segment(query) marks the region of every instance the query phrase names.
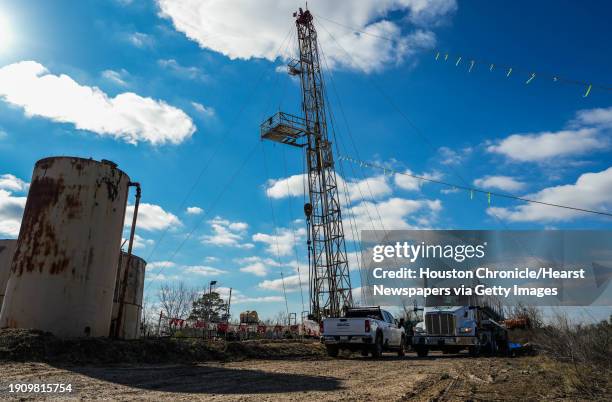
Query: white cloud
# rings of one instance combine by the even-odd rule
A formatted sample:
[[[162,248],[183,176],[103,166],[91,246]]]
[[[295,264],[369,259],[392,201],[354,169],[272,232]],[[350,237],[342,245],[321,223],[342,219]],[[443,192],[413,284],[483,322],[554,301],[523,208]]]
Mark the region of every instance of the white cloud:
[[[433,47],[436,36],[431,31],[419,29],[409,33],[403,32],[399,25],[387,18],[391,12],[400,12],[413,22],[423,26],[434,25],[456,10],[456,2],[452,0],[362,0],[350,3],[350,8],[343,2],[311,0],[308,5],[314,13],[341,24],[357,28],[370,34],[354,33],[339,25],[323,20],[315,20],[319,33],[319,39],[330,64],[369,72],[379,70],[390,64],[397,64],[421,49]],[[282,54],[289,29],[293,29],[291,14],[304,4],[298,1],[276,0],[261,0],[256,2],[245,0],[235,0],[231,8],[225,3],[212,0],[157,0],[162,16],[171,20],[176,29],[201,46],[221,53],[233,59],[264,58],[273,61]],[[348,57],[335,41],[345,49],[349,49],[355,60]],[[334,37],[334,41],[327,31]]]
[[[543,132],[532,134],[514,134],[504,139],[495,145],[490,145],[487,149],[489,152],[503,155],[513,160],[523,162],[538,162],[557,157],[565,157],[578,155],[582,155],[590,151],[606,148],[608,144],[598,137],[598,130],[594,128],[582,128],[575,130],[564,130],[556,132]]]
[[[281,296],[267,296],[251,297],[240,295],[240,297],[237,297],[236,300],[232,300],[232,303],[236,304],[267,303],[274,303],[283,302],[284,298]],[[234,297],[232,294],[232,298]]]
[[[208,266],[186,266],[182,269],[187,273],[194,274],[201,276],[217,276],[228,272],[220,269]]]
[[[0,189],[2,189],[14,192],[22,192],[28,189],[29,185],[30,184],[11,174],[4,174],[0,176]]]
[[[232,291],[232,299],[231,301],[232,305],[237,304],[269,303],[274,303],[283,302],[284,298],[281,296],[260,296],[256,297],[248,296],[244,295],[239,289],[233,288]],[[226,287],[218,287],[214,290],[226,301],[229,297],[230,288]]]
[[[264,264],[260,262],[256,262],[245,266],[238,269],[242,272],[249,273],[258,276],[263,277],[267,275],[268,273],[268,267]]]
[[[212,256],[208,256],[204,258],[204,261],[207,262],[218,262],[219,260],[219,258]]]
[[[448,147],[444,146],[438,149],[440,156],[439,160],[441,164],[446,165],[456,165],[461,164],[465,160],[472,154],[473,150],[470,146],[456,151]]]
[[[204,244],[210,244],[218,246],[226,246],[240,248],[252,248],[255,246],[250,243],[246,243],[243,241],[248,228],[248,224],[241,222],[232,222],[218,216],[209,221],[213,232],[213,235],[204,235],[201,239]]]
[[[270,267],[279,267],[291,264],[283,264],[271,258],[265,258],[258,256],[252,256],[248,257],[235,259],[236,263],[244,265],[238,269],[242,272],[249,273],[262,277],[266,276],[270,271]]]
[[[513,134],[498,142],[487,147],[489,152],[503,155],[512,160],[523,162],[542,162],[556,158],[564,158],[578,156],[608,148],[610,144],[605,132],[612,129],[612,107],[608,108],[601,108],[581,110],[577,112],[575,118],[568,123],[568,128],[563,130],[553,132],[549,131],[534,133]]]
[[[455,187],[451,187],[449,188],[444,188],[439,191],[443,194],[451,194],[460,192],[460,189]]]
[[[612,128],[612,106],[607,108],[598,108],[585,110],[581,110],[576,113],[576,118],[571,123],[572,126],[592,126],[604,128]]]
[[[288,196],[296,197],[304,195],[304,185],[308,185],[305,182],[307,176],[303,173],[298,175],[293,175],[287,178],[275,179],[270,179],[266,184],[266,193],[268,197],[276,199],[284,198]]]
[[[411,22],[420,25],[437,25],[440,20],[440,16],[451,14],[457,10],[457,3],[453,0],[408,0],[407,3],[411,3],[411,12],[408,17]]]
[[[361,230],[384,230],[394,230],[426,228],[431,226],[436,219],[438,214],[442,208],[442,203],[438,200],[414,200],[394,197],[384,201],[378,202],[372,202],[370,201],[362,202],[346,210],[345,226],[353,224],[349,217],[353,219],[358,234]],[[349,239],[353,239],[353,235],[352,231],[345,227],[345,236]]]
[[[122,86],[124,87],[128,85],[126,81],[125,80],[128,75],[127,71],[123,69],[119,71],[111,70],[104,70],[102,73],[102,77],[111,82],[117,85]]]
[[[277,267],[282,266],[284,265],[280,263],[271,258],[265,258],[258,256],[251,256],[249,257],[239,258],[235,259],[236,262],[240,264],[245,264],[262,263],[267,265]]]
[[[284,279],[282,278],[270,280],[265,280],[258,284],[258,288],[262,289],[276,291],[283,291],[283,281],[285,289],[287,293],[293,292],[300,291],[300,276],[296,275],[285,276]],[[302,273],[301,283],[307,292],[308,284],[307,277]]]
[[[146,239],[137,234],[134,235],[134,240],[133,247],[136,249],[141,249],[154,244],[154,241],[150,239]],[[124,249],[126,249],[128,245],[129,240],[126,238],[122,238],[122,244],[126,244],[125,245]]]
[[[274,234],[257,233],[252,236],[252,241],[263,243],[266,245],[266,252],[273,255],[282,256],[287,256],[293,254],[294,241],[298,243],[301,242],[306,234],[306,229],[301,228],[294,230],[286,228],[277,228]]]
[[[147,263],[146,268],[147,269],[169,268],[175,267],[176,263],[169,261],[155,261]]]
[[[425,182],[422,180],[408,175],[414,175],[413,171],[407,169],[403,172],[406,174],[395,174],[394,179],[396,186],[405,190],[414,191],[418,191]],[[435,180],[440,180],[443,176],[437,172],[431,173],[424,173],[417,175],[426,179]]]
[[[203,81],[207,81],[211,78],[206,74],[200,68],[192,66],[184,66],[179,63],[174,59],[161,59],[156,63],[161,67],[173,73],[177,78],[193,80]]]
[[[374,176],[361,179],[352,179],[345,181],[340,175],[336,175],[339,191],[343,193],[347,190],[351,200],[379,198],[392,194],[392,190],[388,183],[388,178],[383,175]],[[300,174],[284,178],[268,180],[266,184],[266,193],[268,197],[275,199],[285,198],[289,196],[296,197],[301,197],[304,193],[304,185],[307,184],[307,174]],[[340,199],[344,198],[342,194]]]
[[[166,211],[161,207],[157,205],[145,203],[140,203],[137,221],[137,228],[152,231],[176,228],[182,226],[182,223],[176,215]],[[134,209],[134,205],[128,205],[124,222],[125,226],[131,226]]]
[[[196,206],[191,206],[193,207],[187,207],[186,209],[186,213],[190,215],[199,215],[203,213],[205,211],[201,208]]]
[[[138,32],[128,33],[126,38],[128,42],[137,47],[140,48],[152,47],[154,43],[153,38],[149,35],[144,33]]]
[[[150,273],[145,275],[145,280],[150,281],[176,281],[180,279],[181,279],[181,277],[177,275],[168,275],[161,273],[159,273],[151,274]]]
[[[42,65],[33,61],[23,61],[0,68],[0,99],[10,104],[23,108],[25,115],[29,117],[38,116],[50,119],[56,122],[73,124],[77,129],[90,131],[102,136],[108,136],[133,144],[148,142],[154,145],[181,143],[192,136],[196,129],[190,117],[181,110],[161,101],[143,97],[131,92],[125,92],[111,98],[99,88],[81,85],[67,75],[53,75]]]
[[[15,238],[19,235],[19,230],[26,202],[26,197],[14,197],[11,192],[0,188],[0,234]]]
[[[480,187],[487,189],[495,188],[506,191],[517,191],[523,189],[526,184],[514,178],[509,176],[498,175],[496,176],[485,176],[481,178],[474,180],[474,185]]]
[[[348,181],[344,181],[339,175],[337,179],[339,187],[344,190],[348,189],[350,200],[367,199],[377,199],[388,195],[392,193],[392,190],[388,183],[387,177],[383,175],[379,175],[359,180],[352,179]]]
[[[195,102],[191,102],[192,105],[197,112],[201,115],[206,118],[211,118],[215,116],[216,114],[215,110],[213,107],[205,106],[199,103]]]
[[[582,174],[577,180],[575,184],[562,185],[546,188],[536,193],[524,197],[543,202],[594,210],[609,211],[612,206],[612,201],[609,196],[612,192],[612,167],[600,172]],[[487,210],[488,213],[513,222],[556,222],[567,221],[587,216],[585,213],[538,204],[528,203],[514,208],[506,208],[492,207]]]

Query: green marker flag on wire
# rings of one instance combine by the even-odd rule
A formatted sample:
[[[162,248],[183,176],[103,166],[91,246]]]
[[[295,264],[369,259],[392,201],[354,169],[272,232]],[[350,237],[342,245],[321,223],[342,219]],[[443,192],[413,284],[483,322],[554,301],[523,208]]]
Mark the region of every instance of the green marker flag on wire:
[[[588,88],[587,88],[586,92],[583,96],[584,98],[588,97],[590,93],[592,88],[592,84],[589,84]]]
[[[458,66],[461,61],[462,57],[460,55],[456,62],[456,66]]]
[[[473,190],[470,190],[470,199],[473,200],[474,193]]]
[[[488,204],[490,207],[491,203],[491,193],[489,193],[491,192],[487,193],[488,197]]]
[[[527,79],[526,84],[529,84],[536,76],[535,72],[534,74],[533,72],[532,74],[528,80]]]

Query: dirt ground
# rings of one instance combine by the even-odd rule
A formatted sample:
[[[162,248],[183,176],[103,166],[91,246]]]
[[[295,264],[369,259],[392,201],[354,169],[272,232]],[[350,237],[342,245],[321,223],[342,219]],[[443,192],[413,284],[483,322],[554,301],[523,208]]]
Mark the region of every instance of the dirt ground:
[[[360,357],[328,358],[297,358],[278,360],[250,360],[227,362],[212,362],[188,365],[148,365],[76,366],[42,363],[22,363],[8,362],[0,363],[0,399],[84,399],[139,400],[254,400],[385,400],[428,401],[461,400],[577,400],[590,399],[609,400],[610,394],[595,398],[577,394],[570,389],[556,370],[540,357],[500,358],[471,358],[464,355],[458,356],[435,354],[427,358],[417,358],[413,353],[404,358],[388,355],[378,360]],[[12,383],[53,383],[72,384],[72,394],[10,394],[7,387]]]

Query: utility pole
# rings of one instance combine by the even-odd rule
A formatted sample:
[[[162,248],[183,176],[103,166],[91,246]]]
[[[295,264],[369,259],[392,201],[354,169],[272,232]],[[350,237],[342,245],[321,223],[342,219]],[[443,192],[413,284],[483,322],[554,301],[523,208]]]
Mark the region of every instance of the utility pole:
[[[232,295],[232,288],[229,289],[229,295],[226,310],[226,322],[228,322],[229,324],[230,316],[231,299]]]
[[[216,279],[215,281],[210,281],[208,294],[206,306],[207,314],[207,322],[210,322],[212,319],[212,306],[213,308],[212,300],[212,296],[213,286],[217,284],[217,283]]]
[[[304,206],[307,225],[308,238],[307,242],[309,259],[310,312],[318,322],[324,317],[339,317],[343,307],[352,305],[351,287],[345,241],[338,192],[338,188],[331,143],[328,138],[324,85],[320,63],[316,30],[313,21],[313,16],[308,9],[304,11],[300,8],[295,14],[300,57],[288,64],[288,74],[300,77],[302,98],[302,117],[280,112],[266,120],[261,126],[261,138],[305,149],[307,165],[309,200]]]

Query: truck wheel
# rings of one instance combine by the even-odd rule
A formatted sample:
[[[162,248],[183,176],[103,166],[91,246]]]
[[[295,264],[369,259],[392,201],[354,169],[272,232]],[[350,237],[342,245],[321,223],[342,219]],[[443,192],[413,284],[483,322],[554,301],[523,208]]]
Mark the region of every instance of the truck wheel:
[[[382,356],[383,348],[382,336],[378,335],[376,338],[376,340],[371,352],[373,358],[379,358]]]
[[[398,351],[398,356],[401,357],[405,356],[405,339],[403,336],[401,339],[400,345]]]
[[[468,349],[469,355],[473,357],[475,357],[479,356],[480,352],[480,347],[478,346],[470,346]]]
[[[339,354],[339,350],[338,346],[332,345],[327,345],[326,347],[328,356],[331,357],[337,357]]]
[[[361,356],[366,357],[369,355],[369,350],[366,348],[365,348],[361,350]]]
[[[420,346],[416,348],[416,350],[418,357],[427,357],[429,351],[427,347]]]

